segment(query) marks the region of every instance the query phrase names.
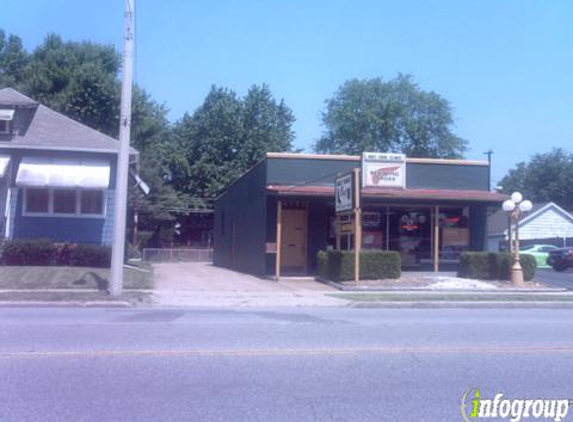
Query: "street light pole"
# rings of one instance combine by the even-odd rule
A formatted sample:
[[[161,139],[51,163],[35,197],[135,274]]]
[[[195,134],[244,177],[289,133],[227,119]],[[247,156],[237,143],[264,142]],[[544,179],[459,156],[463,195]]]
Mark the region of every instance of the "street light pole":
[[[507,212],[511,227],[513,221],[515,224],[515,236],[514,259],[514,263],[511,270],[511,280],[514,285],[519,286],[524,283],[523,272],[520,261],[519,246],[519,221],[524,214],[532,209],[532,203],[528,200],[523,200],[522,194],[518,192],[514,192],[511,196],[511,199],[505,200],[502,206],[503,210]]]
[[[117,162],[114,226],[114,236],[113,240],[110,282],[109,289],[110,295],[116,297],[121,295],[123,290],[123,268],[125,248],[127,200],[131,117],[132,78],[133,66],[134,36],[134,6],[135,0],[125,0],[125,33],[124,44],[122,89],[120,114],[119,147]]]

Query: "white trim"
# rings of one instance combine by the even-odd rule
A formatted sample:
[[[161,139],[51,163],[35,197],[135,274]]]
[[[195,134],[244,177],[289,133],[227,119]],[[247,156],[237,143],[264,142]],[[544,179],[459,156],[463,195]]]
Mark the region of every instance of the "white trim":
[[[13,109],[0,109],[0,120],[3,121],[12,121],[13,119],[15,110]]]
[[[46,217],[69,218],[106,218],[107,212],[107,197],[105,189],[93,189],[71,188],[59,188],[25,187],[22,189],[23,193],[23,200],[22,217]],[[76,205],[74,213],[56,213],[53,211],[54,203],[54,190],[66,190],[75,191]],[[27,212],[27,191],[30,189],[48,189],[48,212]],[[93,214],[81,213],[81,196],[83,191],[98,191],[102,192],[102,214]]]
[[[538,215],[543,213],[544,212],[548,209],[553,207],[554,208],[563,213],[566,218],[573,222],[573,215],[572,215],[568,212],[553,202],[550,202],[538,210],[525,217],[520,223],[520,228],[522,227],[530,221],[537,217]]]

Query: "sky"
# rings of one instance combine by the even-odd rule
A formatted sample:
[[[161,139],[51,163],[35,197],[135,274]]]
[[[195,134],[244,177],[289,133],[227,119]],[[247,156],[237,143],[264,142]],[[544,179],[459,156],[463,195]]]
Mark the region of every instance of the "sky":
[[[439,93],[452,104],[455,122],[454,132],[469,141],[470,149],[464,158],[483,160],[485,151],[492,149],[492,182],[493,186],[518,163],[558,146],[573,153],[573,3],[569,0],[415,0],[395,1],[293,0],[286,1],[250,0],[235,1],[227,0],[136,0],[136,40],[135,81],[169,109],[169,120],[176,121],[199,106],[213,84],[232,89],[243,96],[252,84],[268,84],[274,96],[285,101],[295,114],[296,147],[308,152],[324,130],[320,119],[325,103],[347,79],[381,77],[387,81],[399,73],[410,74],[422,89]],[[124,0],[36,0],[16,1],[0,0],[5,5],[0,16],[0,28],[21,37],[27,50],[33,50],[49,32],[59,34],[66,40],[86,40],[113,45],[122,50]]]

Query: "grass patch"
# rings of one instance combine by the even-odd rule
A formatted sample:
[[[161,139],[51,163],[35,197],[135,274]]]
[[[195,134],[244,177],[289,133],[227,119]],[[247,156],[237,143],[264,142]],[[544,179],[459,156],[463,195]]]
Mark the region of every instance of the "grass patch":
[[[496,294],[474,294],[470,293],[450,294],[426,294],[422,293],[418,294],[384,293],[373,293],[371,294],[357,293],[327,294],[329,296],[350,301],[361,302],[438,302],[446,301],[465,302],[483,301],[484,302],[498,302],[513,301],[524,302],[541,301],[545,302],[562,301],[573,301],[573,295],[567,294],[510,293]]]
[[[124,292],[122,296],[118,297],[112,297],[106,292],[88,292],[79,290],[71,292],[67,291],[60,292],[54,291],[47,292],[43,291],[31,292],[19,292],[17,291],[0,293],[0,302],[5,301],[18,301],[65,302],[113,302],[126,301],[134,305],[141,304],[148,304],[152,302],[151,294],[146,292],[130,291]]]
[[[0,266],[0,289],[90,289],[107,290],[110,269],[106,268],[76,267],[64,266]],[[124,289],[153,289],[153,272],[151,268],[140,267],[138,268],[124,268]]]

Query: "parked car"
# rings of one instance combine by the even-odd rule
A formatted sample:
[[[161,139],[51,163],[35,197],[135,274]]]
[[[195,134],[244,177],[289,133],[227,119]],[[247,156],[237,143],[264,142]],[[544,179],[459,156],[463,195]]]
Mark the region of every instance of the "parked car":
[[[568,268],[573,266],[573,247],[566,247],[557,249],[549,253],[548,264],[556,270],[560,272],[564,271]]]
[[[547,261],[550,252],[558,249],[559,248],[553,245],[543,244],[532,244],[520,248],[520,253],[528,254],[534,256],[538,268],[549,268]]]

